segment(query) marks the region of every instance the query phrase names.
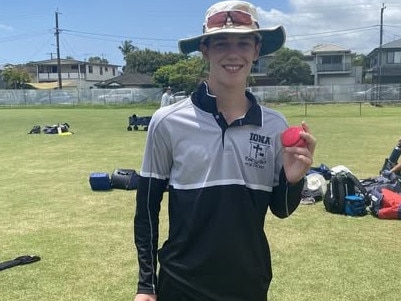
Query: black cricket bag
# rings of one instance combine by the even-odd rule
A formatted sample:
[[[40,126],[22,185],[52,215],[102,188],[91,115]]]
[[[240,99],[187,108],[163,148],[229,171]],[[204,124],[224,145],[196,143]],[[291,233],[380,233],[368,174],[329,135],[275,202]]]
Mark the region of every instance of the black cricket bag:
[[[40,125],[34,125],[33,127],[28,134],[39,134],[41,133],[41,129]]]
[[[115,170],[114,170],[111,176],[111,186],[113,189],[117,189],[132,190],[137,189],[139,176],[135,170],[133,169],[117,169]]]
[[[354,212],[353,216],[354,215],[366,215],[366,204],[368,197],[367,191],[363,186],[357,177],[355,177],[351,172],[342,171],[332,175],[330,182],[328,183],[327,190],[324,197],[323,201],[326,211],[337,214],[346,214],[349,212]],[[347,196],[358,196],[362,198],[354,198],[352,197],[347,199]],[[346,206],[355,206],[355,208],[347,208],[350,209],[346,211]],[[357,203],[354,199],[359,201]],[[363,205],[360,203],[363,202]]]
[[[381,175],[360,180],[361,183],[367,192],[370,193],[375,190],[380,192],[381,189],[385,188],[395,192],[401,194],[401,178],[394,173],[384,170]]]
[[[150,116],[140,117],[135,114],[131,115],[133,116],[129,116],[129,124],[127,128],[128,131],[132,131],[134,129],[135,131],[139,129],[139,126],[143,126],[143,128],[146,132],[148,129],[148,127],[151,120],[152,116]]]
[[[72,134],[74,133],[70,131],[70,125],[67,123],[58,123],[60,124],[49,125],[45,125],[42,130],[43,133],[46,134],[55,134],[68,133],[72,133]]]

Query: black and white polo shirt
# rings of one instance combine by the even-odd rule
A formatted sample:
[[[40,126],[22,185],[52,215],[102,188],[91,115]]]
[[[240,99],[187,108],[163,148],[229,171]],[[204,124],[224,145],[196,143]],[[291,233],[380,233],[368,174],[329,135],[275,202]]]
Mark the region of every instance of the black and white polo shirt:
[[[289,126],[281,113],[259,105],[251,93],[246,92],[252,106],[245,116],[228,125],[217,110],[214,96],[209,94],[207,84],[203,83],[188,99],[156,111],[150,123],[137,195],[137,209],[135,219],[135,240],[138,251],[140,270],[138,292],[154,294],[156,287],[156,253],[158,246],[158,216],[165,186],[169,182],[169,237],[158,252],[158,260],[162,269],[186,290],[195,292],[206,300],[247,300],[264,300],[272,276],[269,246],[264,231],[264,221],[268,208],[280,218],[288,217],[299,204],[303,181],[293,186],[287,185],[282,166],[282,147],[279,134]]]

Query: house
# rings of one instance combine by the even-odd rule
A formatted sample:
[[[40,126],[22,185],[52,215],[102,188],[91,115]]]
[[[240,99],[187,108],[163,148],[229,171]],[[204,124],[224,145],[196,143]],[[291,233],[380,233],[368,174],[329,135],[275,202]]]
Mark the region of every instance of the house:
[[[259,58],[254,64],[252,68],[250,76],[251,78],[250,83],[249,81],[248,86],[271,86],[278,85],[278,83],[276,79],[267,76],[268,66],[274,56],[274,54],[269,54],[271,55],[264,56]]]
[[[3,80],[2,73],[5,69],[11,66],[12,68],[12,65],[8,64],[2,64],[4,65],[0,65],[0,89],[4,89],[7,86],[5,81]]]
[[[376,48],[367,55],[370,63],[370,68],[367,73],[367,78],[371,80],[373,84],[374,83],[384,84],[397,83],[401,83],[401,39],[399,39],[385,44],[378,48]]]
[[[59,74],[61,78],[62,87],[77,87],[84,89],[93,88],[95,84],[100,81],[104,81],[117,76],[118,74],[118,65],[108,64],[100,62],[92,62],[80,61],[72,59],[60,59],[60,73],[58,69],[58,59],[52,59],[48,60],[27,63],[28,71],[33,79],[30,85],[36,88],[43,89],[58,88]]]
[[[304,53],[305,61],[310,65],[313,77],[314,77],[314,85],[331,85],[354,84],[361,84],[363,71],[361,66],[352,66],[352,55],[351,50],[335,44],[319,44],[309,51]]]
[[[109,89],[114,88],[153,88],[158,86],[153,82],[152,76],[147,74],[137,73],[125,73],[107,80],[96,83],[95,86],[99,88],[105,88]]]
[[[303,53],[305,62],[308,63],[311,69],[311,76],[313,77],[314,85],[331,85],[354,84],[361,84],[363,71],[361,66],[352,66],[352,54],[350,50],[334,44],[321,44],[316,46],[311,50]],[[249,86],[271,86],[280,84],[273,78],[266,77],[269,63],[274,58],[274,54],[273,54],[260,58],[253,67],[251,74],[253,81]]]

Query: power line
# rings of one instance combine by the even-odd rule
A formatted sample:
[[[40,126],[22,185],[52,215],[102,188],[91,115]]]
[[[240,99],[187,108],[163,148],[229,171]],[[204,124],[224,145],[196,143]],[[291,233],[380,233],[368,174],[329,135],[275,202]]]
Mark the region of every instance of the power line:
[[[101,33],[73,30],[68,28],[64,29],[59,29],[60,36],[73,36],[85,39],[101,40],[114,43],[120,43],[124,40],[133,40],[135,44],[141,47],[147,47],[151,48],[160,47],[164,48],[177,49],[177,44],[178,39],[164,38],[154,38],[133,36]],[[341,35],[355,34],[356,33],[377,29],[380,25],[372,25],[370,26],[335,30],[303,34],[288,35],[288,40],[293,42],[314,39],[323,38]],[[36,33],[33,32],[29,34],[22,34],[0,38],[0,44],[2,43],[34,38]],[[316,9],[323,11],[322,8],[327,9],[339,7],[337,8],[351,7],[348,9],[352,11],[352,7],[356,7],[361,4],[348,4],[344,5],[313,6],[313,11],[316,12]],[[401,27],[396,24],[383,25],[387,28],[401,28]],[[371,10],[371,7],[362,7],[357,11]],[[377,3],[363,3],[366,5],[375,4],[377,8]],[[401,5],[392,5],[392,7],[397,6],[401,7]],[[304,9],[299,10],[303,14]],[[36,34],[37,35],[43,35],[46,33]]]
[[[47,35],[51,32],[49,31],[45,33],[41,32],[34,33],[36,32],[27,33],[23,33],[15,35],[9,36],[4,37],[0,38],[0,43],[3,43],[15,41],[27,39],[31,39],[35,37]]]
[[[384,27],[388,27],[401,28],[401,26],[393,25],[384,25]]]
[[[365,2],[363,3],[341,4],[319,5],[314,5],[314,4],[306,6],[301,7],[297,7],[297,12],[307,11],[309,14],[312,10],[312,12],[324,11],[331,10],[329,11],[338,10],[344,10],[344,9],[349,11],[350,7],[354,7],[358,9],[358,12],[363,11],[372,11],[372,10],[376,11],[381,7],[381,3],[375,2]],[[386,0],[386,6],[391,8],[396,7],[401,7],[401,4],[398,2],[387,2]]]
[[[108,34],[101,34],[97,33],[89,32],[76,31],[67,29],[62,29],[64,33],[69,34],[73,36],[77,36],[87,38],[117,42],[122,42],[103,38],[100,37],[110,37],[137,40],[158,41],[177,42],[177,39],[146,38],[125,36]],[[374,29],[380,26],[378,25],[373,25],[369,26],[353,28],[321,32],[305,34],[291,35],[288,36],[289,39],[303,40],[306,39],[305,37],[313,36],[314,38],[321,37],[325,37],[334,36],[342,34],[349,34],[354,33],[361,32]],[[97,38],[91,37],[87,37],[86,35],[98,36]],[[154,44],[141,44],[143,45],[154,46]],[[172,47],[166,45],[163,47]]]
[[[313,36],[313,38],[317,38],[317,36],[325,36],[323,37],[333,36],[346,33],[353,33],[365,31],[377,28],[380,25],[371,25],[373,26],[369,26],[356,28],[337,30],[322,32],[306,34],[294,35],[289,35],[288,38],[292,38],[294,39],[301,40],[303,36],[304,37]],[[300,38],[301,36],[301,39],[297,39]]]
[[[117,35],[107,34],[103,34],[87,32],[70,30],[68,29],[62,29],[62,31],[67,32],[82,34],[98,36],[110,37],[121,38],[129,39],[144,40],[163,41],[172,41],[176,42],[178,40],[176,39],[171,39],[153,38],[134,37]]]
[[[122,42],[121,40],[107,39],[108,38],[95,37],[87,36],[78,34],[64,33],[64,35],[74,36],[77,37],[87,39],[104,41],[116,43],[120,43]],[[156,46],[155,43],[141,43],[143,42],[137,43],[136,41],[135,45],[138,46],[149,47],[147,46],[152,47]],[[167,48],[175,49],[178,47],[175,45],[173,46],[165,44],[157,44],[157,46],[162,46],[160,47]],[[176,44],[177,40],[176,40],[171,40],[174,41]],[[129,38],[127,39],[133,40],[135,39],[131,38],[133,39]],[[149,39],[150,41],[153,39]],[[157,41],[159,40],[154,40]]]

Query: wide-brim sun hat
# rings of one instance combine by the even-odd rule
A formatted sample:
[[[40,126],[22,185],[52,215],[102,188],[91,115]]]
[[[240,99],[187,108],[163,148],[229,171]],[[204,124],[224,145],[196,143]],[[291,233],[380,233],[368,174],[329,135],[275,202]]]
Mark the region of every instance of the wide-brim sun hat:
[[[326,193],[327,189],[327,184],[325,179],[322,174],[316,173],[311,173],[306,176],[306,182],[307,188],[311,191],[321,190],[322,195],[324,195]]]
[[[208,37],[212,35],[226,33],[245,34],[252,33],[261,37],[261,47],[259,56],[265,56],[278,50],[284,45],[286,37],[284,27],[281,25],[269,28],[260,28],[259,26],[257,10],[255,6],[248,2],[242,1],[223,1],[215,4],[206,11],[203,27],[203,34],[195,37],[179,40],[178,45],[181,52],[187,54],[198,51],[201,43]]]

